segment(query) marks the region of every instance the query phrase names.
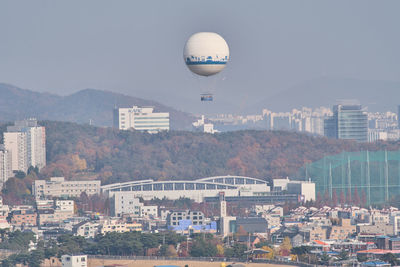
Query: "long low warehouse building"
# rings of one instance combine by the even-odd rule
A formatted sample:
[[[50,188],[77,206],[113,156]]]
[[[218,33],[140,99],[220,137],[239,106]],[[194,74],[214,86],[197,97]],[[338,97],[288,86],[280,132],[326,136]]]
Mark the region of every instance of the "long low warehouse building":
[[[173,200],[183,197],[189,198],[197,202],[203,202],[206,197],[216,197],[221,192],[225,192],[225,196],[253,196],[270,191],[267,181],[255,178],[239,176],[217,176],[192,180],[181,180],[155,181],[150,179],[146,180],[135,181],[105,185],[101,187],[102,192],[108,194],[110,198],[113,196],[113,192],[118,192],[122,191],[131,192],[137,197],[141,197],[146,200],[157,198],[161,199],[165,198]]]

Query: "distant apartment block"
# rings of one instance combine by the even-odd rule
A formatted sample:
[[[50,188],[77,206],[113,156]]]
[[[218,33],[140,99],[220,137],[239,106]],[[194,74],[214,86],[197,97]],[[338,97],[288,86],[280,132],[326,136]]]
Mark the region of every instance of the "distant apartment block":
[[[12,177],[12,168],[11,164],[12,164],[11,152],[5,149],[4,145],[0,145],[0,190],[2,186],[2,185],[7,181],[9,177]]]
[[[328,108],[321,107],[313,111],[311,108],[304,107],[300,110],[294,109],[290,112],[274,112],[267,109],[263,109],[262,112],[263,121],[266,123],[265,128],[269,130],[293,130],[301,132],[307,132],[318,135],[323,135],[324,131],[324,118],[332,113]]]
[[[4,141],[5,149],[11,152],[12,158],[12,171],[21,171],[26,172],[30,166],[37,167],[39,170],[46,165],[46,140],[45,127],[38,126],[36,119],[27,119],[29,120],[17,121],[15,122],[14,126],[8,126],[7,130],[4,134]]]
[[[88,195],[92,195],[100,193],[100,181],[65,181],[64,177],[53,177],[48,180],[38,180],[34,181],[32,190],[34,195],[36,198],[55,197],[79,197],[83,191]]]
[[[131,108],[118,108],[114,109],[114,127],[123,130],[127,130],[131,129],[141,131],[146,131],[152,133],[156,133],[160,131],[169,131],[169,112],[162,113],[154,112],[154,107],[140,107],[134,106]]]

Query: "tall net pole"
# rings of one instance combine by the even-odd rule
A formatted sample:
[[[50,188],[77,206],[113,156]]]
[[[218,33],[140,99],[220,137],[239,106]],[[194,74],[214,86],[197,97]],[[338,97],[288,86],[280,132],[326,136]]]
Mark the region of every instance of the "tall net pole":
[[[367,192],[367,205],[369,206],[371,202],[369,201],[371,201],[370,196],[370,166],[369,155],[369,151],[367,150],[367,162],[366,179],[366,184],[367,188],[366,186]]]
[[[389,198],[389,194],[388,179],[388,159],[387,150],[385,150],[385,170],[384,168],[385,174],[385,202],[388,202]]]
[[[332,201],[332,165],[333,164],[329,163],[329,192],[330,198]]]
[[[348,195],[348,199],[351,203],[352,198],[351,195],[351,187],[352,189],[351,182],[351,169],[350,156],[348,156],[347,159],[348,159],[347,162],[347,171],[348,185],[348,189],[347,191]]]

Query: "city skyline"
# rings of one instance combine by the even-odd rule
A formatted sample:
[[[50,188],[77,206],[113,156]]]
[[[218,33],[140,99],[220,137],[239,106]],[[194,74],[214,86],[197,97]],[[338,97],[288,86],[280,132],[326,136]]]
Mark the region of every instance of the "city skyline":
[[[396,11],[400,4],[396,1],[387,1],[383,4],[372,1],[332,2],[306,1],[288,4],[284,1],[256,1],[250,6],[243,3],[227,1],[198,3],[179,1],[172,5],[159,1],[151,1],[136,3],[121,1],[117,4],[104,1],[74,2],[50,2],[43,1],[27,2],[4,1],[0,10],[0,34],[4,37],[0,49],[0,81],[35,90],[65,95],[86,88],[97,88],[155,100],[192,113],[212,109],[219,111],[239,109],[250,109],[260,101],[266,101],[302,84],[323,78],[336,79],[352,79],[368,82],[375,90],[383,88],[375,81],[385,81],[398,90],[399,82],[398,24],[399,20]],[[217,32],[226,39],[232,50],[232,59],[224,71],[209,83],[191,76],[182,59],[182,52],[185,41],[193,33],[204,30]],[[205,88],[216,91],[215,104],[204,107],[198,100],[198,95]],[[328,84],[319,87],[322,94],[328,94],[335,86]],[[311,92],[304,92],[316,103],[321,96]],[[340,97],[346,97],[346,91],[356,90],[352,84],[347,86]],[[222,18],[219,12],[228,6]],[[197,10],[194,14],[185,10]],[[12,19],[18,13],[19,20]],[[363,85],[359,85],[357,89],[362,91]]]

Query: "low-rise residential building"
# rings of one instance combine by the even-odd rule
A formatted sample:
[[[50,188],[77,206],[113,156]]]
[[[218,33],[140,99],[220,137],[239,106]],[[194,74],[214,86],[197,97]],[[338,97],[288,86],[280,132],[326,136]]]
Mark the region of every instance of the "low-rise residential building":
[[[192,225],[202,225],[204,224],[204,220],[205,218],[203,212],[199,211],[194,211],[187,210],[183,211],[175,211],[170,213],[167,218],[167,222],[168,226],[178,226],[180,221],[186,220],[190,220]]]
[[[105,234],[109,232],[117,232],[119,233],[136,231],[141,232],[142,230],[142,224],[133,222],[131,223],[124,222],[118,219],[108,219],[103,222],[100,226],[100,230],[101,234]]]
[[[347,238],[356,232],[356,227],[355,225],[351,225],[351,220],[349,219],[341,219],[339,225],[334,225],[329,228],[329,231],[327,235],[328,239],[335,240],[343,240]]]
[[[389,224],[381,223],[377,224],[369,225],[357,225],[356,228],[357,233],[368,234],[384,235],[393,236],[394,234],[393,226]]]
[[[75,212],[74,204],[74,200],[36,200],[36,204],[38,216],[38,221],[39,225],[52,224],[59,224],[64,221],[68,219],[73,217]]]
[[[73,234],[77,236],[81,236],[87,238],[94,238],[99,232],[100,225],[98,222],[84,221],[73,226]]]
[[[157,218],[158,216],[158,206],[153,205],[151,206],[142,206],[140,210],[141,216],[143,218]]]
[[[303,227],[300,229],[300,233],[304,238],[304,240],[308,242],[316,240],[325,240],[327,237],[327,232],[328,228],[327,227],[317,226],[305,226],[307,227]]]
[[[143,205],[135,195],[130,192],[115,192],[110,201],[110,206],[111,216],[116,217],[120,217],[125,214],[128,214],[136,217],[140,217],[141,213],[141,208]]]
[[[53,177],[48,180],[34,180],[32,192],[36,198],[57,197],[79,197],[84,192],[88,195],[100,194],[100,189],[101,181],[92,180],[82,181],[65,181],[64,177]]]
[[[13,210],[11,213],[11,224],[14,226],[22,227],[23,226],[36,226],[37,224],[37,213],[32,209],[19,209],[17,210]]]
[[[39,225],[52,224],[58,224],[69,218],[73,217],[75,213],[67,211],[63,211],[56,209],[41,209],[43,210],[38,210],[39,221]]]
[[[1,195],[0,198],[0,229],[5,229],[10,228],[10,226],[7,220],[7,218],[9,214],[9,206],[7,205],[3,205],[3,201]]]
[[[400,238],[390,238],[389,241],[389,249],[394,250],[400,250]]]
[[[383,213],[379,211],[372,211],[371,214],[371,223],[374,224],[389,224],[390,220],[389,215],[388,213]]]
[[[87,255],[64,255],[61,257],[62,267],[87,267],[88,265]]]

